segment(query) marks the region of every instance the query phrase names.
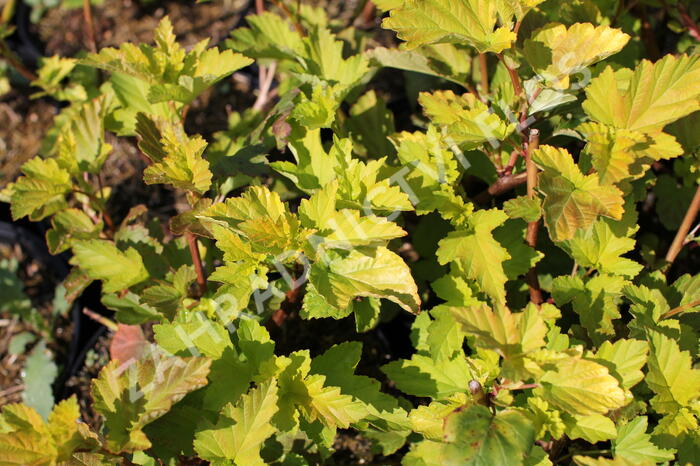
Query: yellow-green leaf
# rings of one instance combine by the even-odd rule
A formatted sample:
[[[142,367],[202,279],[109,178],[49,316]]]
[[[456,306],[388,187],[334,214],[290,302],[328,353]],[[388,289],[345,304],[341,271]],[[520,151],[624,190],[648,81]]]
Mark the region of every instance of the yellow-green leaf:
[[[471,93],[467,93],[459,96],[450,90],[428,93],[423,91],[419,96],[419,102],[423,108],[426,115],[437,125],[445,127],[448,135],[459,145],[471,149],[488,142],[494,144],[507,138],[515,130],[515,125],[507,123],[496,114],[490,111],[488,107]]]
[[[201,458],[216,463],[230,462],[236,465],[245,466],[266,465],[260,455],[260,450],[264,441],[274,433],[275,429],[270,422],[277,409],[278,390],[275,381],[269,381],[261,384],[240,398],[234,407],[230,402],[223,409],[216,425],[197,432],[194,442],[195,449]]]
[[[586,67],[620,51],[627,43],[631,37],[619,29],[603,26],[595,26],[589,23],[577,23],[567,27],[561,24],[551,23],[533,33],[532,38],[525,41],[524,48],[525,57],[533,68],[548,84],[557,89],[567,89],[569,85],[569,76],[580,72]]]
[[[533,153],[533,159],[543,170],[540,179],[539,188],[545,197],[543,205],[545,222],[553,240],[560,241],[573,238],[578,229],[590,227],[600,215],[609,217],[619,220],[624,213],[622,191],[613,186],[601,185],[596,174],[583,175],[570,154],[566,149],[543,145]]]
[[[690,401],[700,396],[700,370],[694,369],[691,354],[687,351],[681,351],[677,342],[662,334],[654,331],[650,331],[651,335],[650,342],[650,351],[648,363],[648,373],[645,380],[648,386],[655,394],[651,401],[652,406],[658,413],[673,413],[679,409],[688,405]]]
[[[620,408],[626,403],[625,396],[616,379],[610,375],[607,368],[597,363],[576,357],[570,357],[556,362],[556,369],[544,373],[540,380],[541,388],[536,390],[540,396],[556,407],[574,415],[585,416],[595,414],[604,414],[610,410]]]
[[[617,129],[593,122],[581,124],[577,129],[586,137],[587,143],[585,149],[591,156],[591,164],[596,171],[602,184],[613,184],[629,178],[634,179],[642,177],[653,162],[664,159],[670,159],[683,154],[683,149],[673,136],[660,131],[656,131],[645,133],[623,129]]]
[[[678,57],[669,54],[655,63],[645,60],[638,65],[631,75],[628,70],[613,71],[612,67],[607,67],[598,77],[594,78],[586,89],[587,98],[582,107],[592,119],[600,123],[617,128],[646,132],[659,130],[664,126],[700,109],[700,57],[682,55]]]
[[[74,256],[71,260],[71,264],[79,266],[90,278],[103,280],[103,289],[105,293],[117,292],[139,283],[147,279],[149,275],[145,267],[141,256],[135,249],[130,247],[125,251],[119,250],[112,241],[94,239],[96,240],[78,241],[73,244],[73,250]]]
[[[397,31],[398,37],[406,41],[406,48],[414,48],[422,45],[438,43],[461,43],[469,45],[481,52],[491,52],[498,53],[510,47],[516,36],[508,27],[497,27],[498,13],[497,2],[488,0],[406,0],[400,7],[391,10],[390,16],[382,22],[383,27]]]
[[[501,303],[505,302],[505,290],[504,286],[507,280],[502,263],[510,258],[506,249],[497,241],[493,238],[492,230],[507,220],[506,214],[499,210],[480,210],[471,215],[469,219],[471,230],[460,230],[452,232],[438,243],[437,257],[440,264],[445,264],[456,261],[467,277],[477,281],[482,290],[486,293],[496,302]]]

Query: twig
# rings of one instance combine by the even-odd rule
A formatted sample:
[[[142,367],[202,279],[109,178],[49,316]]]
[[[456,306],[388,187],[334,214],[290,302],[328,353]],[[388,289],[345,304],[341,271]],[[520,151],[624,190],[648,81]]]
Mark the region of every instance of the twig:
[[[527,182],[527,174],[523,172],[513,175],[506,175],[501,177],[486,190],[474,197],[474,201],[479,204],[484,204],[490,200],[491,198],[502,194],[513,189],[518,186]]]
[[[112,234],[112,237],[115,232],[115,227],[111,217],[107,211],[107,204],[106,200],[104,196],[102,179],[101,174],[97,174],[98,185],[100,196],[102,203],[103,210],[101,212],[103,218],[108,228]]]
[[[695,194],[687,211],[676,235],[669,249],[665,258],[669,264],[673,263],[683,246],[691,226],[700,208],[700,184],[696,190]]]
[[[371,0],[367,0],[364,5],[360,13],[353,22],[353,24],[362,28],[368,28],[372,26],[376,17],[376,9],[374,4]]]
[[[23,384],[19,384],[4,390],[0,391],[0,398],[4,398],[5,397],[24,390],[25,389],[25,385]]]
[[[522,88],[519,77],[516,70],[510,67],[507,63],[503,55],[504,54],[497,54],[499,59],[503,64],[506,68],[510,77],[514,90],[516,97],[522,95]]]
[[[532,389],[541,387],[540,386],[540,384],[536,383],[530,383],[528,384],[523,384],[515,387],[501,386],[500,389],[511,390],[509,391],[517,390]]]
[[[699,41],[700,41],[700,27],[696,24],[688,13],[687,10],[683,4],[679,2],[677,6],[681,22],[688,30],[689,35]]]
[[[25,66],[14,54],[7,46],[4,41],[0,40],[0,56],[6,60],[8,64],[14,68],[26,79],[31,82],[37,80],[37,75]]]
[[[538,148],[539,142],[539,132],[536,128],[530,130],[528,145],[525,153],[527,186],[527,192],[528,198],[535,199],[535,188],[538,182],[537,177],[537,168],[532,160],[532,152]],[[543,301],[535,265],[526,273],[526,281],[528,284],[531,302],[539,306]],[[528,222],[527,226],[526,241],[528,245],[534,249],[536,245],[539,226],[539,219],[532,222]]]
[[[689,243],[695,236],[700,228],[700,223],[698,223],[688,234],[684,242],[684,245]]]
[[[256,111],[262,110],[268,101],[270,88],[275,73],[276,63],[273,62],[269,67],[263,65],[259,65],[258,79],[259,83],[259,92],[255,102],[252,108]],[[256,12],[259,15],[265,11],[263,0],[255,0]],[[292,14],[287,11],[290,16]]]
[[[193,233],[187,231],[186,236],[188,241],[190,253],[193,261],[197,277],[198,291],[199,297],[203,296],[207,290],[207,283],[203,268],[202,262],[197,243],[197,240]]]
[[[513,32],[516,36],[516,38],[519,31],[520,27],[522,23],[522,20],[520,20],[516,22],[514,27]]]
[[[479,62],[481,79],[481,83],[483,94],[488,95],[489,93],[488,68],[487,56],[483,53],[479,53]]]
[[[84,28],[87,40],[87,45],[89,50],[94,53],[97,52],[97,48],[95,36],[93,19],[91,9],[90,0],[83,0],[83,8]]]
[[[689,309],[691,309],[697,306],[700,306],[700,299],[693,301],[677,307],[661,315],[659,319],[661,320],[672,317]]]
[[[99,323],[103,325],[109,329],[116,332],[118,328],[117,324],[108,318],[101,315],[85,307],[82,312],[89,317]]]
[[[260,67],[260,86],[259,93],[252,107],[254,110],[259,111],[263,109],[270,100],[270,89],[275,75],[276,67],[276,62],[274,62],[268,67]]]
[[[571,277],[575,277],[577,274],[579,266],[578,262],[574,262],[574,264],[572,268],[572,270],[570,274]]]
[[[512,151],[508,162],[506,166],[503,171],[503,175],[508,175],[512,174],[512,171],[514,168],[520,155],[520,151],[516,149]]]

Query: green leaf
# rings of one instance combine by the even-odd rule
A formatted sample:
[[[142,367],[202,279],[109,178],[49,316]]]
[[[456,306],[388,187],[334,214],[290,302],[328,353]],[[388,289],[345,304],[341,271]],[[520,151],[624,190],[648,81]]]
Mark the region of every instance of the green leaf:
[[[503,26],[496,28],[498,13],[496,2],[485,2],[477,0],[462,0],[458,1],[440,0],[406,0],[400,7],[391,10],[390,16],[382,22],[383,27],[397,31],[398,37],[406,41],[406,48],[414,48],[421,45],[440,43],[465,43],[477,49],[480,53],[489,52],[499,53],[510,46],[517,36],[508,28]]]
[[[468,278],[476,280],[482,290],[486,293],[497,303],[505,303],[505,290],[504,286],[507,279],[503,269],[503,262],[510,258],[508,252],[493,238],[492,230],[506,221],[507,217],[501,210],[479,210],[469,217],[470,230],[460,230],[452,232],[438,243],[437,256],[439,263],[443,265],[453,261],[457,262]]]
[[[454,140],[457,144],[466,149],[473,149],[487,142],[494,144],[507,138],[514,131],[514,125],[506,123],[496,114],[490,111],[488,107],[471,93],[467,93],[457,96],[451,90],[437,91],[430,93],[422,92],[418,99],[426,114],[434,124],[444,126],[446,130],[446,135]]]
[[[394,176],[401,176],[400,184],[410,196],[411,201],[415,203],[416,212],[421,216],[436,209],[446,219],[458,218],[471,212],[471,205],[465,203],[455,191],[454,186],[460,175],[455,154],[446,148],[445,143],[436,126],[429,125],[427,132],[400,133],[391,138],[396,147],[398,160],[405,166]]]
[[[206,50],[208,40],[198,42],[188,53],[177,43],[170,20],[167,16],[160,21],[155,33],[155,47],[143,44],[139,46],[129,43],[123,43],[118,49],[109,47],[89,55],[80,63],[103,69],[112,73],[125,73],[149,84],[148,100],[153,103],[171,100],[185,104],[189,104],[206,89],[235,71],[250,64],[252,60],[229,50],[222,52],[215,48]]]
[[[700,370],[694,369],[691,354],[687,351],[681,351],[677,343],[663,334],[653,331],[649,331],[650,337],[650,351],[648,363],[648,371],[645,381],[655,395],[651,400],[652,407],[659,413],[672,413],[685,406],[700,395]]]
[[[602,184],[614,184],[626,179],[636,179],[642,177],[647,171],[651,164],[658,160],[674,158],[683,154],[683,149],[673,136],[660,131],[649,132],[645,133],[623,129],[617,129],[594,122],[589,122],[581,125],[577,128],[585,137],[587,141],[585,151],[591,155],[591,164],[596,171]]]
[[[503,269],[508,279],[512,280],[524,275],[544,257],[544,254],[529,246],[526,242],[526,230],[527,226],[524,222],[515,220],[507,220],[503,225],[495,230],[493,236],[508,252],[510,258],[503,263]]]
[[[385,365],[381,369],[396,385],[401,391],[410,395],[421,397],[429,397],[439,399],[445,399],[457,393],[465,393],[468,389],[468,384],[473,376],[463,353],[450,359],[436,360],[425,355],[415,354],[408,360],[398,360]]]
[[[251,28],[238,28],[233,30],[227,45],[237,51],[241,52],[250,57],[258,58],[292,59],[298,54],[303,53],[303,41],[301,36],[294,28],[290,28],[288,22],[279,15],[268,12],[255,15],[246,15],[246,21]]]
[[[574,415],[585,416],[595,414],[604,414],[610,410],[620,408],[626,404],[625,396],[616,379],[610,375],[606,367],[591,361],[574,357],[570,357],[557,361],[555,370],[547,371],[540,379],[541,388],[536,389],[536,393],[556,407]]]
[[[622,388],[629,389],[641,381],[644,377],[641,368],[647,363],[648,345],[645,341],[630,339],[621,339],[612,344],[608,339],[601,345],[595,355],[595,361],[609,368],[610,373],[618,379]]]
[[[355,375],[354,372],[362,354],[362,344],[358,342],[346,342],[334,346],[312,360],[311,367],[311,372],[325,376],[327,384],[340,387],[342,392],[350,395],[366,404],[370,409],[370,413],[377,415],[382,411],[391,411],[399,405],[397,399],[380,391],[381,384],[376,380],[366,376]]]
[[[153,329],[156,341],[161,348],[175,355],[180,355],[192,352],[200,352],[204,355],[218,360],[228,348],[233,348],[228,331],[220,324],[199,316],[190,322],[177,322],[155,325]]]
[[[25,285],[17,274],[19,263],[15,260],[0,260],[0,282],[3,292],[0,302],[0,312],[7,312],[22,316],[25,319],[32,321],[37,312],[35,311],[29,298],[24,291]]]
[[[569,438],[574,439],[580,438],[591,443],[595,443],[616,438],[617,433],[614,422],[609,418],[600,414],[592,414],[583,416],[565,416],[564,421],[566,425],[566,433]]]
[[[524,44],[524,54],[526,59],[536,73],[555,89],[569,89],[569,75],[580,72],[587,67],[621,50],[629,42],[630,36],[617,29],[606,26],[595,26],[589,23],[577,23],[567,27],[561,24],[550,23],[534,32],[531,39],[527,39]]]
[[[297,120],[298,122],[309,130],[324,128],[330,128],[335,119],[336,113],[341,103],[340,97],[334,87],[329,86],[315,85],[309,97],[302,93],[299,102],[294,108],[291,113],[291,117]]]
[[[20,333],[13,335],[9,342],[7,351],[11,355],[18,355],[23,354],[27,345],[34,342],[37,338],[33,333],[25,331]]]
[[[595,121],[617,128],[646,132],[659,130],[664,126],[700,109],[700,57],[682,55],[678,57],[669,54],[655,63],[643,59],[631,74],[628,70],[615,71],[609,66],[586,87],[587,98],[582,105],[587,114]]]
[[[607,275],[598,275],[585,281],[579,277],[561,276],[554,279],[553,283],[552,294],[557,305],[562,306],[572,301],[573,310],[579,315],[580,322],[586,329],[590,337],[597,342],[601,342],[614,334],[613,320],[621,317],[618,307],[621,300],[622,290],[626,282],[622,277]]]
[[[34,348],[27,358],[22,374],[22,378],[25,388],[22,394],[23,401],[29,406],[37,410],[43,418],[47,418],[54,403],[52,385],[58,373],[58,369],[53,360],[53,353],[46,348],[46,341],[41,340]]]
[[[409,312],[418,312],[420,307],[420,299],[417,293],[417,288],[409,269],[403,260],[397,255],[384,247],[379,247],[371,251],[363,252],[358,249],[354,249],[343,255],[334,251],[328,251],[325,259],[312,265],[310,272],[309,279],[319,293],[333,306],[344,310],[350,304],[351,300],[357,297],[365,297],[384,298],[394,302]]]
[[[226,258],[232,261],[248,260],[252,259],[256,262],[261,258],[260,254],[268,255],[287,254],[291,251],[301,249],[301,242],[310,232],[302,228],[299,220],[294,214],[290,213],[278,194],[263,186],[254,186],[247,189],[240,197],[230,198],[223,203],[218,203],[202,211],[198,216],[201,220],[210,221],[233,231],[226,232],[225,229],[211,228],[216,231],[217,243],[227,254]],[[246,237],[249,244],[244,244]],[[243,238],[235,238],[236,234]]]
[[[131,325],[136,325],[151,321],[157,321],[163,319],[163,315],[146,303],[142,302],[141,297],[131,292],[128,292],[122,296],[115,294],[103,294],[101,301],[103,305],[112,310],[116,311],[115,318],[120,323]]]
[[[48,418],[47,424],[34,409],[22,404],[10,404],[5,406],[0,416],[0,463],[9,465],[42,464],[52,464],[69,460],[74,452],[79,449],[86,451],[94,449],[98,446],[97,436],[89,430],[87,426],[79,420],[80,413],[77,398],[73,396],[56,405]]]
[[[539,188],[545,196],[543,207],[545,213],[544,218],[551,237],[555,242],[573,238],[578,229],[588,229],[600,215],[618,220],[622,218],[624,201],[621,191],[613,186],[601,185],[596,175],[583,175],[567,150],[550,146],[543,145],[533,152],[533,160],[544,170],[540,177]]]
[[[0,425],[4,428],[0,431],[0,460],[7,464],[49,464],[57,458],[58,454],[56,446],[50,440],[48,429],[41,417],[34,409],[22,404],[8,404],[3,408]]]
[[[130,247],[125,251],[119,250],[112,242],[105,240],[91,240],[87,241],[78,241],[73,244],[73,250],[74,256],[71,260],[71,264],[78,266],[88,274],[90,278],[102,280],[104,293],[116,292],[130,287],[147,279],[149,275],[145,268],[141,255],[135,249]]]
[[[363,54],[359,54],[344,58],[344,42],[340,40],[328,29],[319,27],[312,29],[304,40],[304,51],[301,55],[302,73],[317,76],[331,84],[339,84],[339,100],[343,100],[344,96],[356,85],[366,77],[369,70],[368,60]]]
[[[51,95],[58,100],[85,100],[87,97],[84,88],[78,84],[71,83],[64,89],[61,83],[73,70],[76,65],[77,60],[70,58],[66,58],[55,55],[51,57],[43,57],[41,61],[41,65],[37,73],[37,79],[31,82],[32,86],[40,87],[44,91],[31,94],[32,99],[47,95]]]
[[[121,106],[114,110],[106,122],[110,130],[121,136],[132,136],[136,134],[137,113],[142,113],[170,120],[177,118],[176,109],[166,102],[152,103],[148,101],[148,92],[150,87],[147,82],[133,76],[124,73],[114,72],[109,79],[115,95]]]
[[[532,374],[532,370],[524,359],[525,355],[540,348],[545,345],[545,336],[548,331],[546,324],[534,306],[528,306],[523,313],[512,314],[506,307],[500,307],[494,312],[482,304],[461,308],[451,308],[452,314],[467,335],[473,335],[477,337],[473,341],[475,346],[495,351],[504,358],[502,369],[505,377],[512,379],[528,379]]]
[[[164,120],[153,121],[145,115],[140,113],[137,117],[136,131],[141,139],[139,146],[144,153],[150,158],[153,164],[144,170],[144,181],[148,184],[167,183],[181,189],[203,194],[208,190],[211,184],[212,174],[209,168],[209,164],[202,156],[207,144],[205,140],[199,136],[190,137],[186,135],[182,126],[169,123]]]
[[[574,233],[574,237],[566,242],[566,246],[570,252],[571,257],[581,266],[588,268],[592,267],[602,273],[617,275],[633,278],[642,270],[643,266],[621,255],[633,250],[635,246],[635,239],[617,235],[610,226],[608,222],[601,219],[597,221],[589,229],[579,229]]]
[[[690,433],[696,432],[699,428],[698,421],[693,412],[687,408],[681,408],[670,413],[661,418],[653,431],[652,436],[653,441],[660,446],[666,448],[675,448],[680,447],[683,437]]]
[[[373,156],[387,156],[394,153],[394,149],[388,137],[395,132],[394,115],[387,107],[385,100],[378,96],[374,90],[369,90],[350,107],[349,118],[345,123],[354,142],[355,150],[360,155]]]
[[[505,202],[503,206],[504,211],[511,219],[520,218],[528,222],[538,221],[542,214],[541,202],[539,198],[530,198],[526,196],[519,196]]]
[[[23,176],[18,179],[10,188],[12,218],[16,220],[28,215],[30,220],[37,221],[49,216],[66,207],[66,201],[65,196],[71,191],[72,187],[69,172],[58,165],[56,159],[43,159],[36,157],[22,165]]]
[[[114,452],[142,450],[150,447],[151,443],[142,430],[144,426],[165,414],[171,407],[188,393],[206,385],[211,359],[191,357],[190,358],[164,357],[153,353],[151,358],[139,361],[121,369],[117,362],[112,362],[102,369],[98,378],[92,381],[92,395],[95,401],[95,410],[105,417],[105,425],[108,430],[107,447]]]
[[[367,53],[374,63],[383,66],[442,78],[465,87],[465,83],[470,80],[471,61],[469,56],[463,48],[452,44],[443,43],[439,44],[428,45],[412,50],[404,50],[393,48],[378,47],[371,49]]]
[[[71,208],[59,212],[52,218],[51,223],[53,228],[46,233],[46,238],[48,247],[51,254],[57,254],[70,248],[74,240],[84,240],[97,239],[104,226],[102,222],[95,224],[91,218],[81,210]]]
[[[409,417],[413,431],[422,435],[427,439],[437,441],[443,441],[443,427],[446,417],[454,411],[462,406],[465,397],[461,397],[455,394],[449,401],[434,401],[427,405],[421,405],[411,411]]]
[[[102,96],[84,103],[73,110],[70,120],[62,127],[58,138],[56,150],[59,164],[68,169],[74,176],[78,176],[81,172],[98,173],[102,167],[112,149],[111,145],[105,142],[104,119],[111,105],[111,99]]]
[[[474,405],[467,408],[459,410],[448,416],[445,422],[445,439],[448,444],[443,451],[445,464],[477,465],[482,464],[499,464],[522,465],[526,454],[528,453],[534,440],[535,431],[532,422],[522,411],[510,409],[499,412],[494,416],[485,406]]]
[[[562,413],[557,409],[551,408],[548,402],[537,396],[530,396],[527,400],[527,404],[531,415],[534,416],[533,422],[538,429],[536,436],[538,438],[542,438],[548,433],[555,439],[561,438],[564,434],[567,426],[562,418]]]
[[[613,440],[613,450],[615,457],[620,457],[633,462],[642,462],[646,460],[651,460],[655,462],[659,462],[670,461],[674,459],[673,451],[662,449],[655,445],[651,440],[651,436],[646,433],[648,421],[646,416],[639,416],[626,424],[618,428],[617,440]]]
[[[278,379],[279,390],[279,411],[273,420],[274,424],[284,431],[294,428],[299,422],[299,411],[303,414],[306,420],[310,422],[319,421],[327,429],[346,428],[364,418],[368,413],[367,407],[361,402],[346,394],[342,393],[339,387],[326,385],[326,377],[319,374],[309,374],[311,366],[311,360],[307,351],[298,351],[293,353],[288,357],[278,357],[278,365],[284,368]]]
[[[260,455],[260,450],[264,441],[276,431],[270,422],[277,410],[278,391],[276,383],[270,381],[259,385],[240,398],[235,406],[230,403],[225,406],[220,415],[217,424],[199,431],[195,436],[194,445],[195,449],[201,458],[213,462],[227,462],[238,465],[262,465],[266,464]]]

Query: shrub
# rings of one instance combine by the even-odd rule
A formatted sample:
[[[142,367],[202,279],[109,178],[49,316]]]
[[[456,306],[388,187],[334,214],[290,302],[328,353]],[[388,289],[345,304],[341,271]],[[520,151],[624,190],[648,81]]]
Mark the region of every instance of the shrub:
[[[147,461],[197,457],[215,464],[311,464],[330,457],[337,429],[355,429],[384,455],[400,455],[404,464],[636,464],[698,461],[700,372],[696,367],[700,275],[666,275],[685,242],[700,200],[697,193],[684,218],[658,217],[679,232],[662,261],[639,224],[639,209],[653,192],[672,210],[679,208],[661,191],[697,185],[700,111],[700,60],[692,50],[647,61],[633,15],[606,2],[578,2],[568,6],[542,1],[384,0],[376,4],[389,12],[381,24],[403,40],[401,48],[366,47],[362,33],[330,23],[322,10],[306,7],[285,17],[268,12],[247,17],[248,26],[235,29],[223,50],[201,42],[187,51],[178,44],[167,17],[160,22],[153,45],[127,43],[76,59],[47,58],[34,84],[46,95],[69,102],[56,119],[50,151],[25,163],[22,175],[4,191],[15,219],[51,220],[46,239],[51,253],[72,252],[66,295],[75,298],[93,281],[101,281],[103,305],[113,310],[121,332],[129,326],[152,324],[154,338],[109,363],[91,385],[94,408],[104,420],[98,433],[80,422],[76,398],[61,401],[45,421],[27,405],[6,405],[0,423],[0,460],[11,463]],[[415,314],[411,330],[412,356],[383,365],[384,381],[354,373],[363,353],[360,341],[341,341],[318,355],[304,349],[283,354],[268,332],[292,312],[306,319],[353,319],[357,333],[367,332],[397,312]],[[188,208],[167,219],[138,204],[113,219],[112,187],[103,184],[101,175],[115,139],[134,137],[149,163],[142,176],[146,185],[165,184],[187,200]],[[255,61],[261,72],[260,94],[252,108],[230,116],[228,128],[209,139],[185,131],[188,110],[198,95]],[[406,71],[408,102],[420,108],[397,132],[394,114],[372,83],[382,67]],[[99,69],[107,80],[99,87],[84,77],[86,67]],[[674,159],[675,176],[659,171]]]

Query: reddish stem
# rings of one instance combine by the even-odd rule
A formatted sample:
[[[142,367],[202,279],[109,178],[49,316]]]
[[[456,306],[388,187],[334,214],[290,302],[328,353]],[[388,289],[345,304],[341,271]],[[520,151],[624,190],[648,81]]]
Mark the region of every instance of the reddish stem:
[[[689,35],[699,41],[700,41],[700,27],[696,24],[688,13],[685,7],[682,3],[678,3],[678,9],[681,22],[688,30]]]
[[[85,23],[84,28],[87,40],[87,47],[91,52],[95,53],[97,50],[92,13],[91,10],[90,0],[83,0],[83,15]]]
[[[530,130],[528,145],[525,155],[527,180],[527,194],[530,199],[535,199],[535,188],[537,185],[537,169],[531,157],[532,152],[538,148],[539,142],[539,131],[535,129]],[[539,306],[543,301],[542,295],[535,266],[534,266],[526,273],[526,281],[528,284],[531,302]],[[536,245],[539,226],[539,219],[532,222],[528,222],[527,228],[526,239],[527,244],[534,249]]]
[[[519,77],[516,70],[510,67],[507,63],[503,55],[504,54],[496,54],[507,70],[513,86],[516,97],[522,95],[522,88]]]
[[[203,296],[207,290],[207,284],[200,255],[196,237],[189,230],[186,235],[188,241],[190,253],[193,261],[197,278],[198,290],[198,297]]]
[[[10,66],[14,68],[26,79],[31,82],[37,80],[37,75],[30,70],[26,67],[14,56],[13,52],[9,50],[4,41],[0,40],[0,57],[4,58]]]
[[[479,62],[481,79],[481,83],[483,94],[488,95],[489,93],[488,70],[487,56],[483,53],[479,53]]]
[[[474,201],[479,204],[486,204],[491,198],[502,194],[513,189],[518,186],[526,182],[527,178],[527,173],[519,173],[514,175],[506,175],[501,177],[486,190],[474,197]]]

